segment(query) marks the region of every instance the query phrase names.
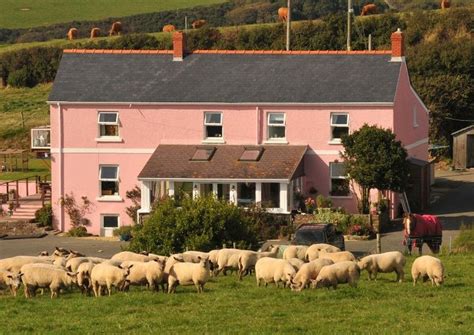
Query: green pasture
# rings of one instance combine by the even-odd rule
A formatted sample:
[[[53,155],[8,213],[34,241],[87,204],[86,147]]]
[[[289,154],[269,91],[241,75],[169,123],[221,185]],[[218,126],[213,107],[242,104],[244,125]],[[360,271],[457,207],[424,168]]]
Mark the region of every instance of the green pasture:
[[[209,333],[254,334],[303,334],[307,333],[328,334],[472,334],[474,327],[473,311],[474,307],[474,254],[460,255],[442,256],[448,276],[443,287],[434,287],[428,282],[413,287],[408,274],[405,283],[394,283],[395,274],[382,274],[376,282],[369,282],[364,271],[357,289],[342,285],[336,290],[318,289],[297,293],[271,285],[257,288],[254,277],[247,277],[240,283],[234,275],[213,279],[206,285],[204,294],[196,294],[194,287],[178,287],[175,295],[148,292],[143,288],[136,288],[128,293],[116,292],[110,297],[95,298],[83,296],[76,290],[72,293],[66,293],[52,301],[47,293],[27,301],[21,292],[16,299],[7,294],[0,295],[0,333],[23,333],[27,332],[55,334],[74,333],[121,333],[200,334]],[[413,259],[410,258],[405,268],[408,273]]]
[[[97,20],[112,17],[120,17],[138,14],[185,8],[189,8],[197,6],[205,6],[225,2],[225,0],[112,0],[31,0],[0,0],[0,28],[25,28],[50,25],[52,24],[72,21]]]

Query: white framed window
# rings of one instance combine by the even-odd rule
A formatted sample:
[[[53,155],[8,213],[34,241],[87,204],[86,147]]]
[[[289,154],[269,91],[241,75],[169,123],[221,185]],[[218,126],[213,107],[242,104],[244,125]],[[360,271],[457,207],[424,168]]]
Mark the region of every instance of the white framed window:
[[[267,139],[270,141],[286,141],[286,117],[285,113],[277,112],[271,112],[267,114]]]
[[[348,113],[331,113],[330,119],[331,133],[331,142],[338,143],[340,143],[343,135],[348,135],[349,133],[349,117]]]
[[[116,165],[99,165],[99,173],[100,195],[101,197],[114,196],[116,197],[119,196],[119,167]]]
[[[417,120],[417,109],[415,105],[413,108],[413,127],[417,127],[419,126]]]
[[[113,231],[118,228],[120,227],[120,216],[117,214],[101,214],[101,236],[109,237],[113,236]]]
[[[99,138],[119,138],[119,117],[118,112],[99,112],[98,115],[99,134]]]
[[[349,180],[345,170],[344,164],[340,162],[332,162],[329,164],[330,172],[330,195],[336,197],[340,196],[341,197],[345,197],[349,196],[350,191],[349,186]]]
[[[204,112],[204,132],[205,140],[210,140],[210,141],[214,140],[221,141],[223,140],[223,122],[222,112]]]

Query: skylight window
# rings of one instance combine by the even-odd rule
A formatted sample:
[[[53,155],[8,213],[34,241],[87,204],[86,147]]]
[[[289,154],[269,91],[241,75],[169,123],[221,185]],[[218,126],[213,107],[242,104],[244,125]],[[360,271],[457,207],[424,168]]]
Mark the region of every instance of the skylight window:
[[[239,157],[239,161],[258,161],[260,158],[263,152],[263,148],[253,147],[247,147],[249,148],[245,148],[240,158]]]
[[[195,152],[194,153],[192,159],[191,157],[191,161],[209,161],[215,153],[216,149],[215,147],[197,147]]]

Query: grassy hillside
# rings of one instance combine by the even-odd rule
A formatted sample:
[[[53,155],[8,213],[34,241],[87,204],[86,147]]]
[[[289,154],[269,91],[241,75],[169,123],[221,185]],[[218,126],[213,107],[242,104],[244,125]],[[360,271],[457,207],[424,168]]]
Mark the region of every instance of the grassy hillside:
[[[65,293],[57,299],[50,299],[49,292],[26,301],[21,291],[16,299],[8,295],[0,295],[0,320],[8,320],[8,332],[13,333],[33,332],[54,334],[75,333],[80,334],[102,332],[128,333],[199,334],[209,333],[254,334],[401,334],[470,334],[474,328],[473,310],[474,306],[473,277],[474,254],[464,255],[442,256],[448,276],[443,287],[432,287],[430,283],[420,283],[414,287],[410,281],[409,271],[413,258],[409,259],[405,268],[406,282],[394,283],[395,274],[380,274],[377,281],[367,281],[367,273],[363,272],[358,288],[351,288],[345,283],[336,290],[328,289],[306,290],[298,293],[272,285],[257,288],[254,276],[238,281],[234,275],[214,278],[206,285],[204,293],[198,295],[193,287],[178,287],[175,295],[148,292],[144,289],[134,288],[128,293],[114,292],[111,297],[94,298],[81,295],[76,288],[74,293]]]
[[[112,17],[120,17],[143,13],[155,12],[213,4],[225,2],[225,0],[135,0],[68,0],[0,0],[0,28],[25,28],[48,25],[56,23],[83,20],[94,20]]]
[[[51,84],[42,84],[32,88],[8,88],[0,90],[0,148],[29,148],[29,138],[30,128],[37,126],[49,124],[49,116],[48,107],[46,103],[47,97],[51,88]],[[23,114],[23,122],[22,119],[22,112]]]

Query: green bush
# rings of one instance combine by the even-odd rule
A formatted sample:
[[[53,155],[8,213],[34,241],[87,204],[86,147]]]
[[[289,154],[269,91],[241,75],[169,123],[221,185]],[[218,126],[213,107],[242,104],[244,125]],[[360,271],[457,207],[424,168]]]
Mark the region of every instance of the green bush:
[[[332,206],[332,200],[328,197],[326,197],[320,194],[316,198],[316,203],[318,208],[331,208]]]
[[[474,250],[474,225],[472,224],[466,225],[462,224],[461,227],[460,232],[458,236],[454,241],[453,246],[454,251],[460,253],[464,253],[473,252]]]
[[[121,239],[125,240],[129,240],[132,236],[132,233],[133,227],[128,225],[129,226],[122,226],[116,229],[114,229],[113,234],[114,236],[118,236],[122,238]]]
[[[30,87],[34,86],[29,70],[26,68],[21,68],[23,69],[16,70],[10,73],[8,77],[7,83],[9,86],[16,87]]]
[[[35,219],[38,226],[52,228],[53,220],[53,212],[52,207],[50,204],[46,204],[40,209],[35,212]]]
[[[89,236],[89,234],[87,231],[86,227],[82,226],[77,226],[79,227],[74,227],[69,230],[66,235],[70,237],[82,237]]]
[[[187,249],[205,251],[220,247],[224,244],[231,245],[235,242],[238,248],[257,247],[256,222],[243,209],[223,201],[217,200],[212,196],[194,199],[186,198],[181,199],[179,208],[174,199],[170,198],[163,199],[156,203],[148,219],[141,225],[135,225],[132,232],[133,238],[130,246],[130,250],[137,251],[146,250],[150,252],[165,254],[170,254],[183,251]]]

